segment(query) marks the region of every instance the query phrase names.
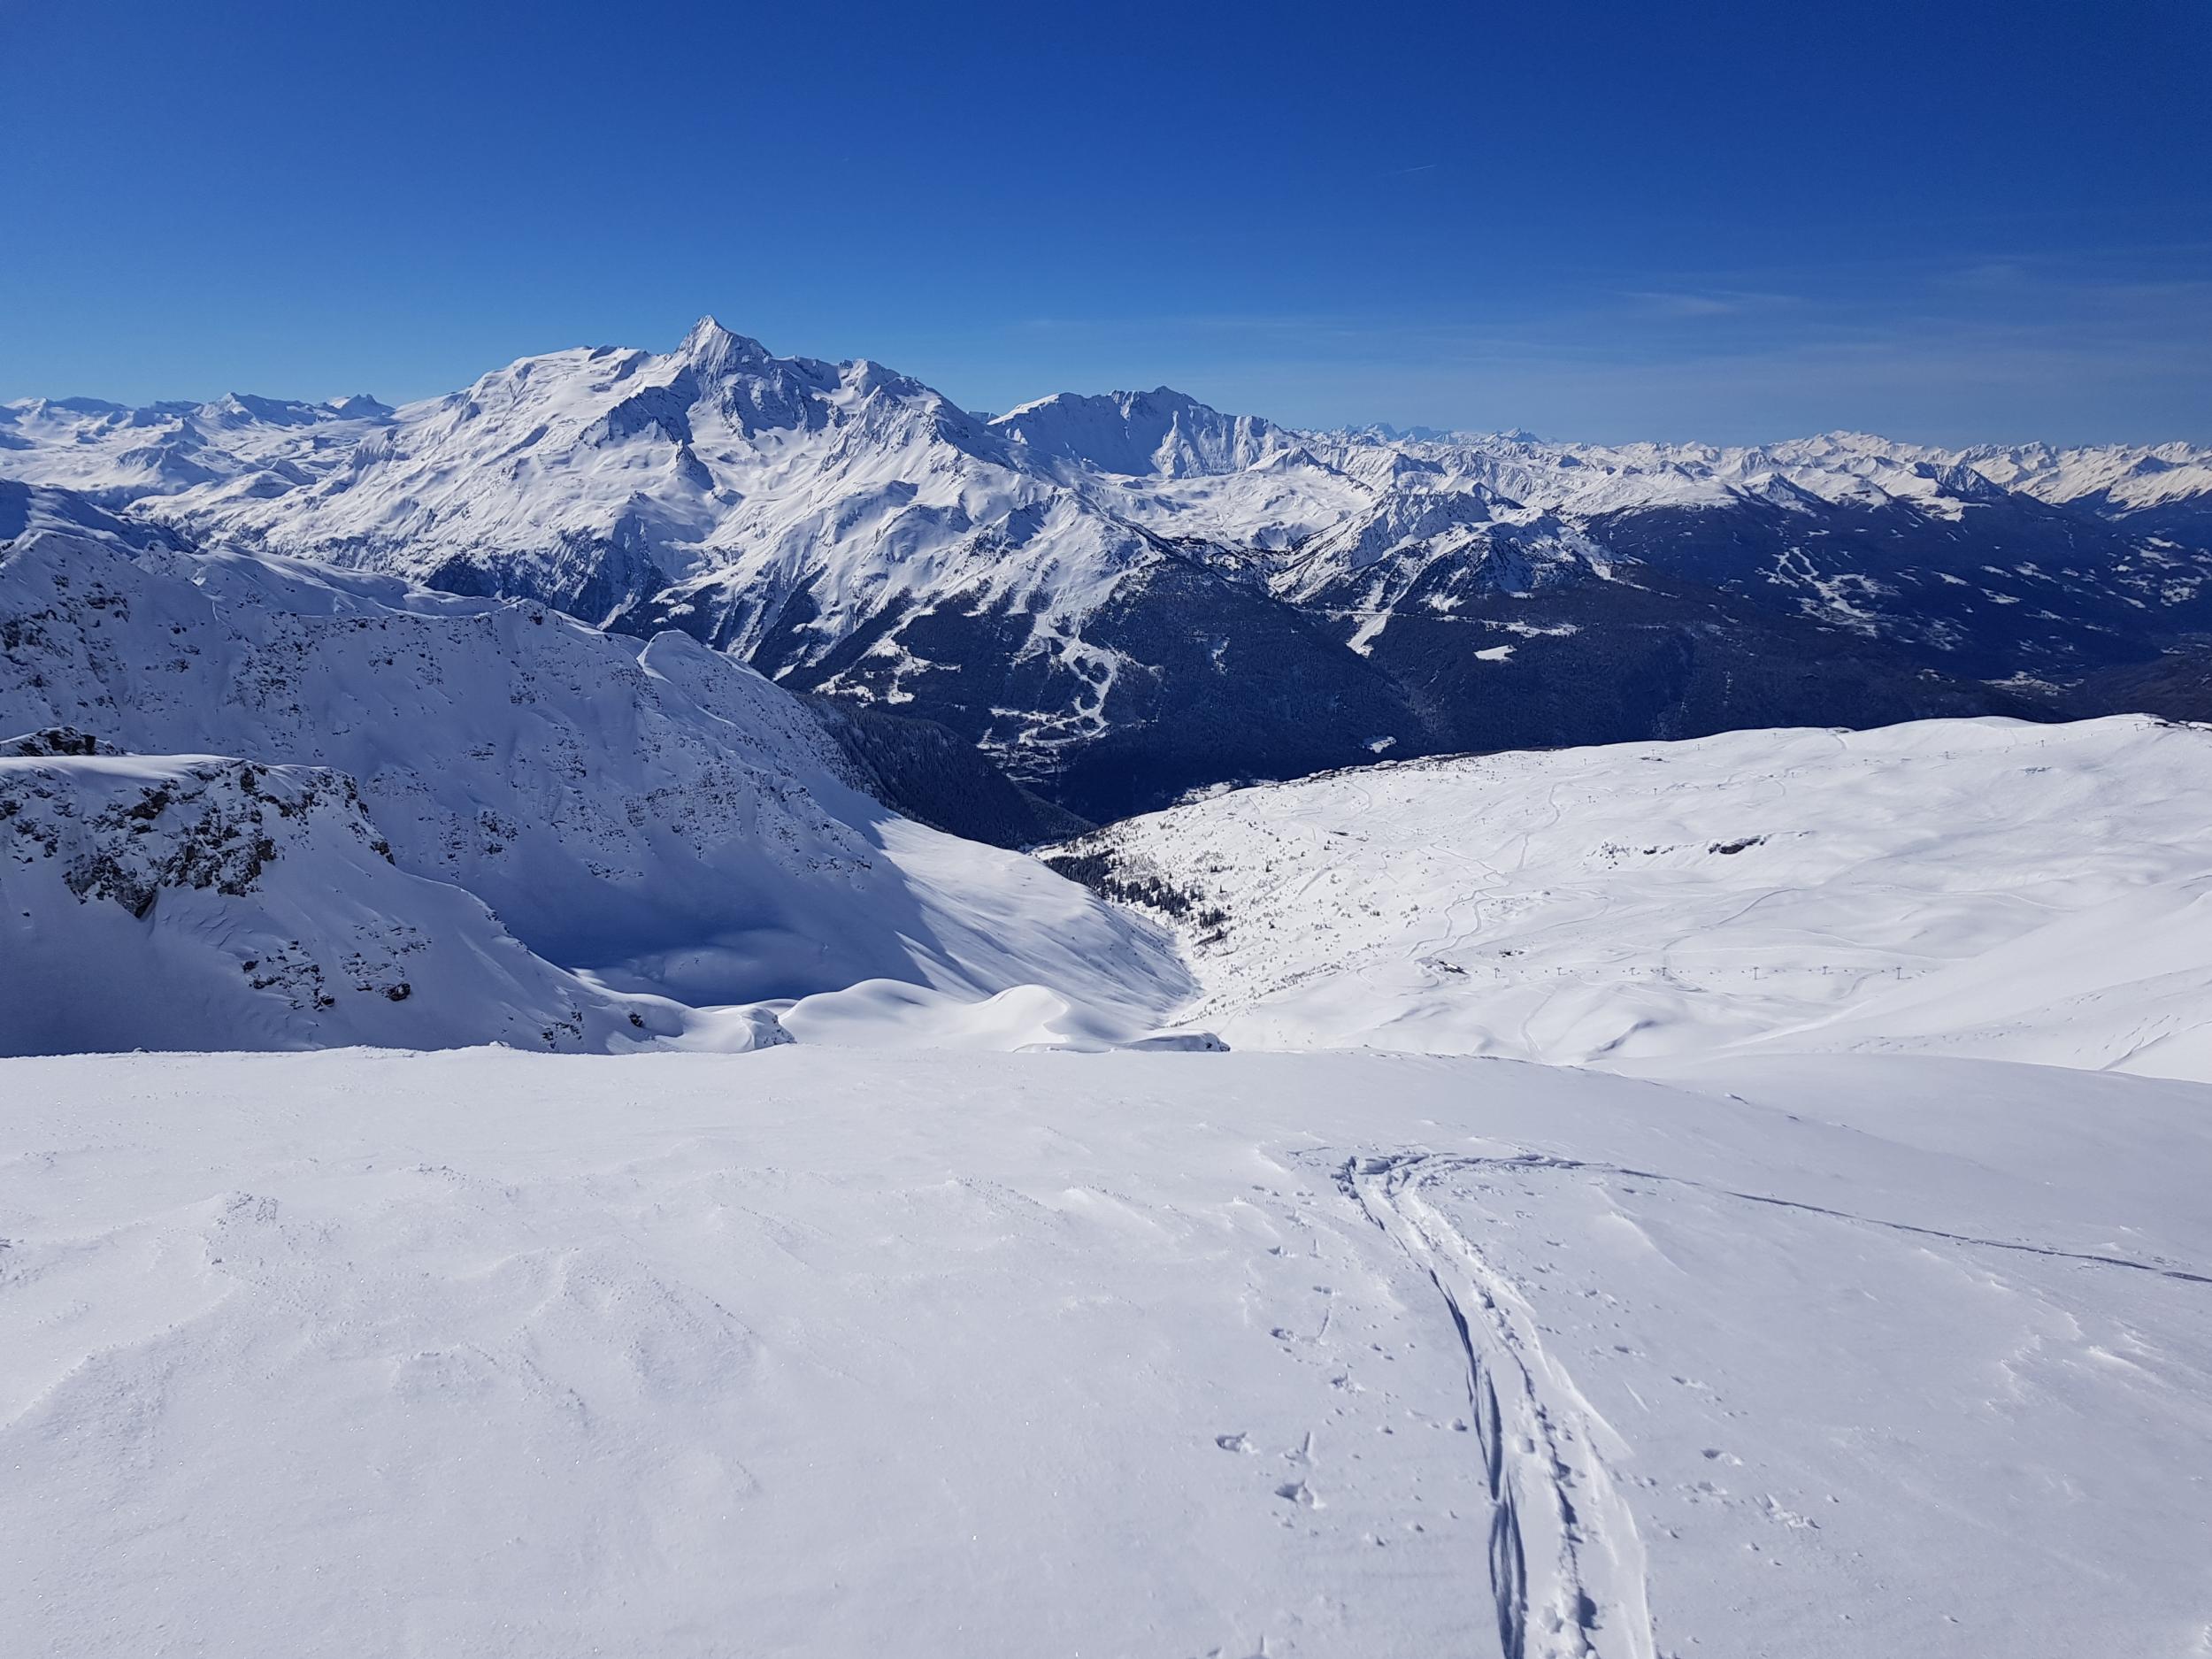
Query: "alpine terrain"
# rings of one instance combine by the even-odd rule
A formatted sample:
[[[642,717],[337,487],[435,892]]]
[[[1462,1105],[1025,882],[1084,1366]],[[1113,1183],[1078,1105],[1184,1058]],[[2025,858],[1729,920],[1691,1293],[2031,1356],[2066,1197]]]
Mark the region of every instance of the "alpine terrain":
[[[453,594],[526,599],[639,638],[674,628],[865,723],[895,714],[877,746],[908,751],[932,723],[1068,813],[1105,821],[1219,781],[1286,777],[1386,756],[1695,736],[1744,726],[1878,724],[1943,715],[2212,714],[2200,639],[2212,626],[2212,451],[2186,447],[1940,450],[1846,434],[1758,448],[1542,443],[1525,434],[1299,433],[1170,392],[1049,396],[987,420],[881,365],[782,357],[703,319],[672,353],[600,347],[521,359],[450,395],[394,410],[364,395],[317,405],[249,396],[133,409],[74,398],[0,406],[0,476],[68,490],[211,550],[254,551],[396,575]],[[1002,803],[958,827],[1033,842],[1065,826],[1041,809]]]
[[[2212,454],[2190,448],[1935,450],[1845,434],[1748,449],[1291,429],[1159,392],[1048,397],[987,419],[878,365],[786,358],[705,320],[672,353],[601,348],[526,358],[426,403],[9,403],[0,413],[0,1624],[9,1652],[94,1655],[1197,1655],[1318,1659],[1982,1659],[2212,1654]]]

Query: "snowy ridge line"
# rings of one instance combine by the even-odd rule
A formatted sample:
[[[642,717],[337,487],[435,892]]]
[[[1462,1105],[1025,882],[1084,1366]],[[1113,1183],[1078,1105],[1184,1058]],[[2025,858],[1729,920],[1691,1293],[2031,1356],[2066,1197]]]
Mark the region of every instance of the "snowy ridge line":
[[[259,557],[140,548],[89,508],[88,528],[38,529],[0,543],[0,739],[31,733],[31,750],[1,761],[0,1051],[491,1041],[507,1032],[582,1043],[573,1010],[611,1012],[585,1046],[678,1041],[749,1048],[776,1025],[763,1011],[693,1015],[895,982],[951,1007],[1025,992],[992,1010],[995,1040],[1045,1040],[1015,1016],[1071,1017],[1098,1041],[1151,1028],[1187,991],[1163,938],[1023,856],[931,830],[881,804],[808,703],[679,631],[641,640],[601,633],[536,603],[440,594],[391,579]],[[387,852],[365,857],[345,813],[286,817],[260,787],[270,766],[314,768],[320,795],[355,791]],[[279,850],[252,883],[175,885],[227,843],[214,831],[258,826]],[[88,909],[49,846],[130,870],[131,905]],[[486,992],[517,972],[539,987],[511,1005]],[[504,968],[472,978],[460,965],[480,946]],[[183,814],[205,795],[217,809],[208,833]],[[1093,1018],[1130,972],[1144,987]],[[113,994],[122,972],[149,975],[146,995]],[[221,757],[219,779],[177,773]],[[139,903],[158,887],[165,895],[150,924]],[[205,995],[178,995],[179,973]]]
[[[1347,1157],[1333,1171],[1338,1187],[1423,1270],[1445,1302],[1465,1358],[1469,1401],[1494,1509],[1488,1563],[1501,1647],[1507,1659],[1655,1659],[1643,1548],[1631,1509],[1615,1486],[1596,1443],[1601,1435],[1617,1456],[1626,1447],[1542,1348],[1532,1313],[1518,1294],[1420,1193],[1429,1181],[1485,1160],[1406,1152]]]

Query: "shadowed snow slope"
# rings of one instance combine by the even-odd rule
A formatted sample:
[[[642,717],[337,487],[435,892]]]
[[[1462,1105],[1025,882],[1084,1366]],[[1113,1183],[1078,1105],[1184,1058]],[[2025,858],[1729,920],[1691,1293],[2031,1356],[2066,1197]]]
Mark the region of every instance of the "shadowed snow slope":
[[[1926,722],[1855,733],[1802,730],[1385,766],[1234,792],[1115,826],[1050,856],[1116,891],[1178,911],[1202,990],[1189,1014],[1240,1047],[1361,1046],[1620,1062],[1758,1042],[1795,1048],[1916,1048],[2212,1079],[2212,854],[2202,832],[2212,787],[2212,728],[2123,717],[2051,727],[1998,720]]]
[[[972,999],[1036,984],[1138,1030],[1184,992],[1186,979],[1154,931],[1022,856],[955,839],[899,818],[844,782],[836,749],[795,697],[680,634],[639,641],[604,635],[539,605],[433,595],[395,580],[257,557],[128,549],[112,538],[42,530],[0,547],[0,735],[72,726],[119,749],[150,755],[218,755],[327,769],[350,776],[399,872],[467,889],[536,955],[623,991],[713,1003],[797,996],[887,977]],[[81,941],[41,934],[0,964],[0,977],[29,978]],[[375,1030],[339,1022],[317,1040],[356,1040]]]
[[[364,1043],[426,1048],[496,1041],[549,1048],[606,1048],[611,1038],[677,1028],[664,1003],[613,997],[526,952],[472,895],[396,870],[350,779],[327,770],[208,757],[0,755],[0,1054],[123,1048],[279,1048]]]
[[[6,1061],[0,1129],[0,1624],[23,1653],[488,1656],[1267,1655],[1309,1659],[1655,1659],[1661,1655],[2047,1659],[2191,1653],[2204,1633],[2212,1456],[2212,1228],[2203,1198],[2212,1088],[1916,1056],[1738,1063],[1666,1083],[1498,1062],[1367,1056],[864,1056],[787,1046],[757,1056],[326,1055]]]

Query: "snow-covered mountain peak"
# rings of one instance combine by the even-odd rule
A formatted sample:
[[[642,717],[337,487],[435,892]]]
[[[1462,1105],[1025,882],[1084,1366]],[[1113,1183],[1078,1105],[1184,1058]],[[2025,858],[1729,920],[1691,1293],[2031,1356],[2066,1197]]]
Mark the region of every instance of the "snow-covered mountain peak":
[[[293,400],[275,399],[233,391],[201,409],[203,418],[224,426],[252,424],[294,427],[310,426],[328,418],[329,407]]]
[[[1164,385],[1148,392],[1121,391],[1093,396],[1061,393],[1023,404],[992,421],[992,426],[1036,454],[1074,462],[1112,474],[1178,479],[1232,472],[1255,465],[1297,442],[1290,433],[1257,416],[1230,416]]]
[[[385,404],[370,394],[362,392],[330,400],[325,406],[342,419],[378,419],[389,418],[395,411],[392,406]]]
[[[698,319],[687,332],[672,355],[710,376],[756,370],[775,360],[774,356],[760,341],[727,329],[710,314]]]

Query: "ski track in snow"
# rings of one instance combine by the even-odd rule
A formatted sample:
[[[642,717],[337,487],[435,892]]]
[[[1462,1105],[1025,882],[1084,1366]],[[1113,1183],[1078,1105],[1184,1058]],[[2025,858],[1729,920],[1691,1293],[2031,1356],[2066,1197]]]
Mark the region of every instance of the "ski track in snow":
[[[1542,1348],[1530,1309],[1507,1280],[1492,1271],[1477,1248],[1422,1197],[1422,1187],[1466,1162],[1405,1154],[1350,1156],[1337,1169],[1337,1182],[1376,1225],[1393,1237],[1442,1296],[1466,1359],[1468,1401],[1494,1509],[1487,1562],[1501,1648],[1508,1659],[1655,1659],[1646,1598],[1644,1555],[1634,1518],[1605,1464],[1597,1442],[1619,1440]]]
[[[1687,1178],[1666,1175],[1648,1171],[1526,1153],[1510,1159],[1456,1158],[1448,1161],[1456,1166],[1505,1165],[1518,1169],[1581,1171],[1679,1186],[1745,1202],[1798,1210],[1866,1227],[1880,1228],[1976,1248],[2013,1251],[2050,1258],[2154,1274],[2179,1282],[2212,1285],[2212,1275],[2162,1262],[2147,1262],[2117,1256],[2064,1249],[2031,1242],[1985,1238],[1912,1224],[1871,1217],[1801,1201],[1738,1191]]]
[[[2212,1275],[2162,1259],[2150,1261],[1929,1227],[1639,1168],[1530,1152],[1479,1156],[1415,1149],[1317,1156],[1308,1161],[1328,1167],[1340,1191],[1396,1245],[1441,1299],[1465,1358],[1467,1401],[1493,1509],[1487,1561],[1488,1583],[1504,1659],[1657,1659],[1645,1551],[1634,1512],[1610,1466],[1632,1451],[1541,1342],[1539,1310],[1512,1277],[1492,1266],[1475,1240],[1432,1199],[1462,1176],[1482,1170],[1512,1177],[1548,1172],[1656,1184],[1951,1245],[2154,1275],[2177,1283],[2212,1286]],[[1769,1510],[1791,1525],[1807,1525],[1767,1497]]]

